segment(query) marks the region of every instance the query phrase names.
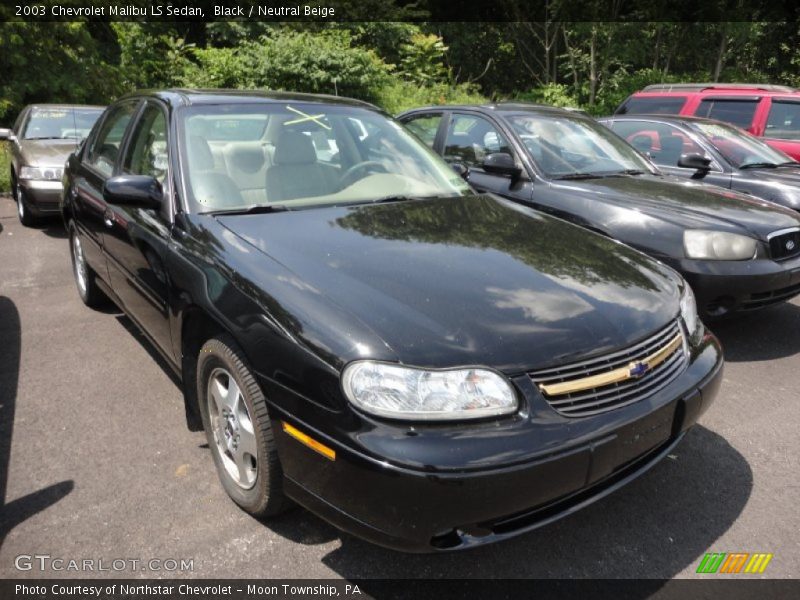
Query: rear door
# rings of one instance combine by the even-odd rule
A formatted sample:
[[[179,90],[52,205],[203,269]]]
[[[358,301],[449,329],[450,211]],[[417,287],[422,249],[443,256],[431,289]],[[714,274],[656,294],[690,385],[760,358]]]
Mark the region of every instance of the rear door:
[[[82,244],[84,255],[91,268],[105,280],[109,280],[105,257],[102,250],[105,227],[104,220],[108,207],[103,197],[103,186],[106,179],[112,176],[116,169],[123,140],[128,127],[140,103],[139,99],[118,104],[107,112],[101,123],[96,127],[94,135],[88,140],[73,182],[69,191],[74,201],[76,226],[81,237],[86,243]]]
[[[761,96],[703,96],[693,114],[697,116],[710,118],[730,123],[751,133],[756,134],[754,122],[755,116],[761,100]]]
[[[160,182],[164,191],[164,200],[160,209],[149,209],[119,205],[109,205],[104,220],[104,244],[112,286],[127,312],[167,356],[172,356],[168,309],[168,279],[165,264],[171,234],[172,210],[170,201],[172,189],[168,156],[168,120],[166,108],[155,100],[147,100],[135,122],[124,148],[117,173],[152,176]]]
[[[796,160],[800,160],[800,96],[792,97],[774,97],[765,99],[767,104],[765,121],[762,135],[765,142],[789,155]]]

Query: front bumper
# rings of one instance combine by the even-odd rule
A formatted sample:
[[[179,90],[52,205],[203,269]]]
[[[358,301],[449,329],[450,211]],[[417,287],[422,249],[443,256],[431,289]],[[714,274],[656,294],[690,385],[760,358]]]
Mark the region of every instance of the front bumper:
[[[765,259],[747,261],[699,261],[695,260],[665,261],[681,273],[691,286],[697,299],[698,307],[704,316],[721,317],[737,312],[752,311],[788,300],[800,293],[800,256],[780,262]]]
[[[20,180],[19,184],[25,196],[27,207],[32,214],[40,216],[60,214],[60,204],[63,188],[61,181]]]
[[[514,380],[530,406],[515,424],[487,423],[483,427],[446,425],[419,427],[389,425],[368,431],[351,431],[351,444],[342,444],[274,406],[271,410],[275,438],[284,471],[286,494],[343,530],[377,544],[413,553],[464,549],[508,538],[549,523],[596,501],[647,471],[668,453],[713,401],[721,382],[722,356],[717,340],[709,333],[694,353],[686,371],[662,391],[637,403],[598,415],[579,419],[562,417],[553,411],[526,376]],[[325,458],[281,431],[282,419],[336,450],[335,461]]]

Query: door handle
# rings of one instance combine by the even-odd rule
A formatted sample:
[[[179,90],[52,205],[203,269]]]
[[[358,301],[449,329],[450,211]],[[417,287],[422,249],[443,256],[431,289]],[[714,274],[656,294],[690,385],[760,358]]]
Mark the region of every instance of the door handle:
[[[113,213],[109,210],[108,210],[104,213],[103,220],[104,223],[107,228],[112,228],[114,225],[114,218]]]

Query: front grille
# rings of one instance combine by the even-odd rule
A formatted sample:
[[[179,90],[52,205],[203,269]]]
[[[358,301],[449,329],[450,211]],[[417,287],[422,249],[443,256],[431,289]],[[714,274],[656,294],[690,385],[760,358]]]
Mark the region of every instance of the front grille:
[[[772,291],[752,294],[749,296],[748,300],[743,302],[740,309],[743,310],[755,310],[786,301],[800,294],[800,284],[796,284],[791,286]]]
[[[770,249],[770,256],[775,260],[785,260],[796,256],[800,256],[800,229],[794,229],[785,231],[777,232],[768,237]]]
[[[688,360],[683,331],[679,321],[675,321],[654,335],[625,349],[592,359],[557,367],[528,373],[532,380],[537,386],[550,406],[562,415],[570,417],[581,417],[599,414],[639,401],[661,390],[675,379],[684,369]],[[654,364],[641,372],[641,363],[648,359]]]

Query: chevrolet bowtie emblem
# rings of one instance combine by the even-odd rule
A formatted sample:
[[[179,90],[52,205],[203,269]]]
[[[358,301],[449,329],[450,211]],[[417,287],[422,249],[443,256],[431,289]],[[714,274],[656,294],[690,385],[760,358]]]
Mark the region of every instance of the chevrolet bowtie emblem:
[[[629,371],[628,373],[631,378],[638,378],[642,376],[649,371],[650,368],[648,364],[644,362],[632,362],[629,366]]]

